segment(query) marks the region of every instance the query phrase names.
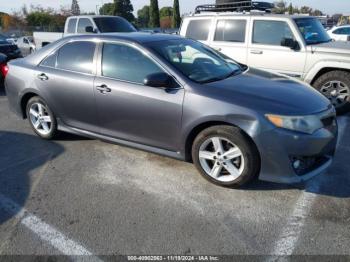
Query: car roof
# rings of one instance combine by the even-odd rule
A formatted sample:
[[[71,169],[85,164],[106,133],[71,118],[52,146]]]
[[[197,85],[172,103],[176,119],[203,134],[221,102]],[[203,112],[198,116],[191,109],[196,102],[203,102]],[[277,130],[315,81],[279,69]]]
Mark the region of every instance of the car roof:
[[[170,40],[183,39],[183,37],[176,35],[158,33],[140,32],[129,32],[127,33],[108,33],[98,34],[84,35],[72,36],[68,37],[68,38],[76,40],[77,39],[91,39],[112,40],[121,40],[133,42],[142,44],[143,43],[150,42],[163,41]]]

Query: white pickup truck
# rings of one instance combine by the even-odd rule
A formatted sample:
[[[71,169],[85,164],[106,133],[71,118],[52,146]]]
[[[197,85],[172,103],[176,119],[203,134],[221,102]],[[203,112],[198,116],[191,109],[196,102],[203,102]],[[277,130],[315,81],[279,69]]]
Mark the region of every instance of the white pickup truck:
[[[333,42],[318,19],[313,17],[299,16],[276,15],[266,13],[218,12],[211,12],[207,11],[192,15],[184,18],[180,30],[180,35],[201,41],[240,63],[265,70],[283,74],[297,78],[308,83],[331,100],[339,113],[347,112],[350,108],[350,43],[342,42]]]
[[[119,32],[132,32],[137,31],[132,24],[125,19],[121,17],[116,16],[88,15],[84,15],[80,16],[72,16],[67,18],[64,29],[64,33],[56,32],[34,32],[33,35],[36,47],[38,49],[63,37],[78,34],[106,33]]]

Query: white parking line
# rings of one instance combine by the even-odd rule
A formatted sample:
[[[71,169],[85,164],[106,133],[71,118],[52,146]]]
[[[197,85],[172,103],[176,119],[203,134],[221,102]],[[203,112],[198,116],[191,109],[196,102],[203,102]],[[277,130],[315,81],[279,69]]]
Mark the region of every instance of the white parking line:
[[[31,214],[25,209],[21,207],[16,203],[10,199],[0,194],[0,209],[2,209],[7,213],[14,216],[18,217],[20,223],[33,232],[41,239],[47,242],[52,246],[65,255],[72,256],[78,256],[82,255],[87,256],[92,256],[93,254],[82,246],[74,241],[70,239],[56,229],[46,223],[39,218],[32,214]],[[93,261],[100,261],[96,256]]]
[[[297,201],[294,208],[293,212],[290,217],[275,246],[271,254],[272,255],[285,256],[292,255],[295,249],[304,225],[305,221],[314,202],[317,197],[317,194],[308,192],[303,192]],[[339,137],[337,145],[339,146],[339,143],[342,139],[344,135],[349,119],[345,117],[338,118],[339,130]],[[307,186],[307,190],[313,192],[318,192],[320,187],[319,180],[315,180]],[[270,261],[274,261],[273,258],[268,260]]]

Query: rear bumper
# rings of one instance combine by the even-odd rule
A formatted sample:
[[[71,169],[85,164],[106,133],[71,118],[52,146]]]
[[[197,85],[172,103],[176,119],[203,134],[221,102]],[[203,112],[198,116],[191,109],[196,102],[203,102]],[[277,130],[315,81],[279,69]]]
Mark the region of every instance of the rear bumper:
[[[289,184],[303,182],[315,176],[325,173],[332,163],[336,148],[338,133],[336,124],[330,128],[324,128],[319,130],[312,135],[304,134],[281,129],[270,130],[260,134],[256,141],[261,157],[261,170],[259,179],[265,181]],[[303,169],[297,168],[293,165],[296,159],[314,160],[307,168]]]

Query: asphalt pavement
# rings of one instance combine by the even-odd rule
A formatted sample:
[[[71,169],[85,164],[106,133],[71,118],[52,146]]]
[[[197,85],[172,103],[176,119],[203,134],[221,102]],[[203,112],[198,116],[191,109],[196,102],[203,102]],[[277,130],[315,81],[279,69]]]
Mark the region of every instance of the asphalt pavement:
[[[192,164],[125,147],[67,134],[63,134],[55,141],[44,141],[34,135],[27,121],[21,120],[9,111],[6,96],[0,92],[0,255],[94,255],[175,255],[201,254],[222,255],[290,255],[350,255],[350,115],[339,117],[340,139],[335,161],[328,173],[299,185],[282,185],[257,181],[242,189],[236,190],[219,187],[209,183],[199,175]]]

